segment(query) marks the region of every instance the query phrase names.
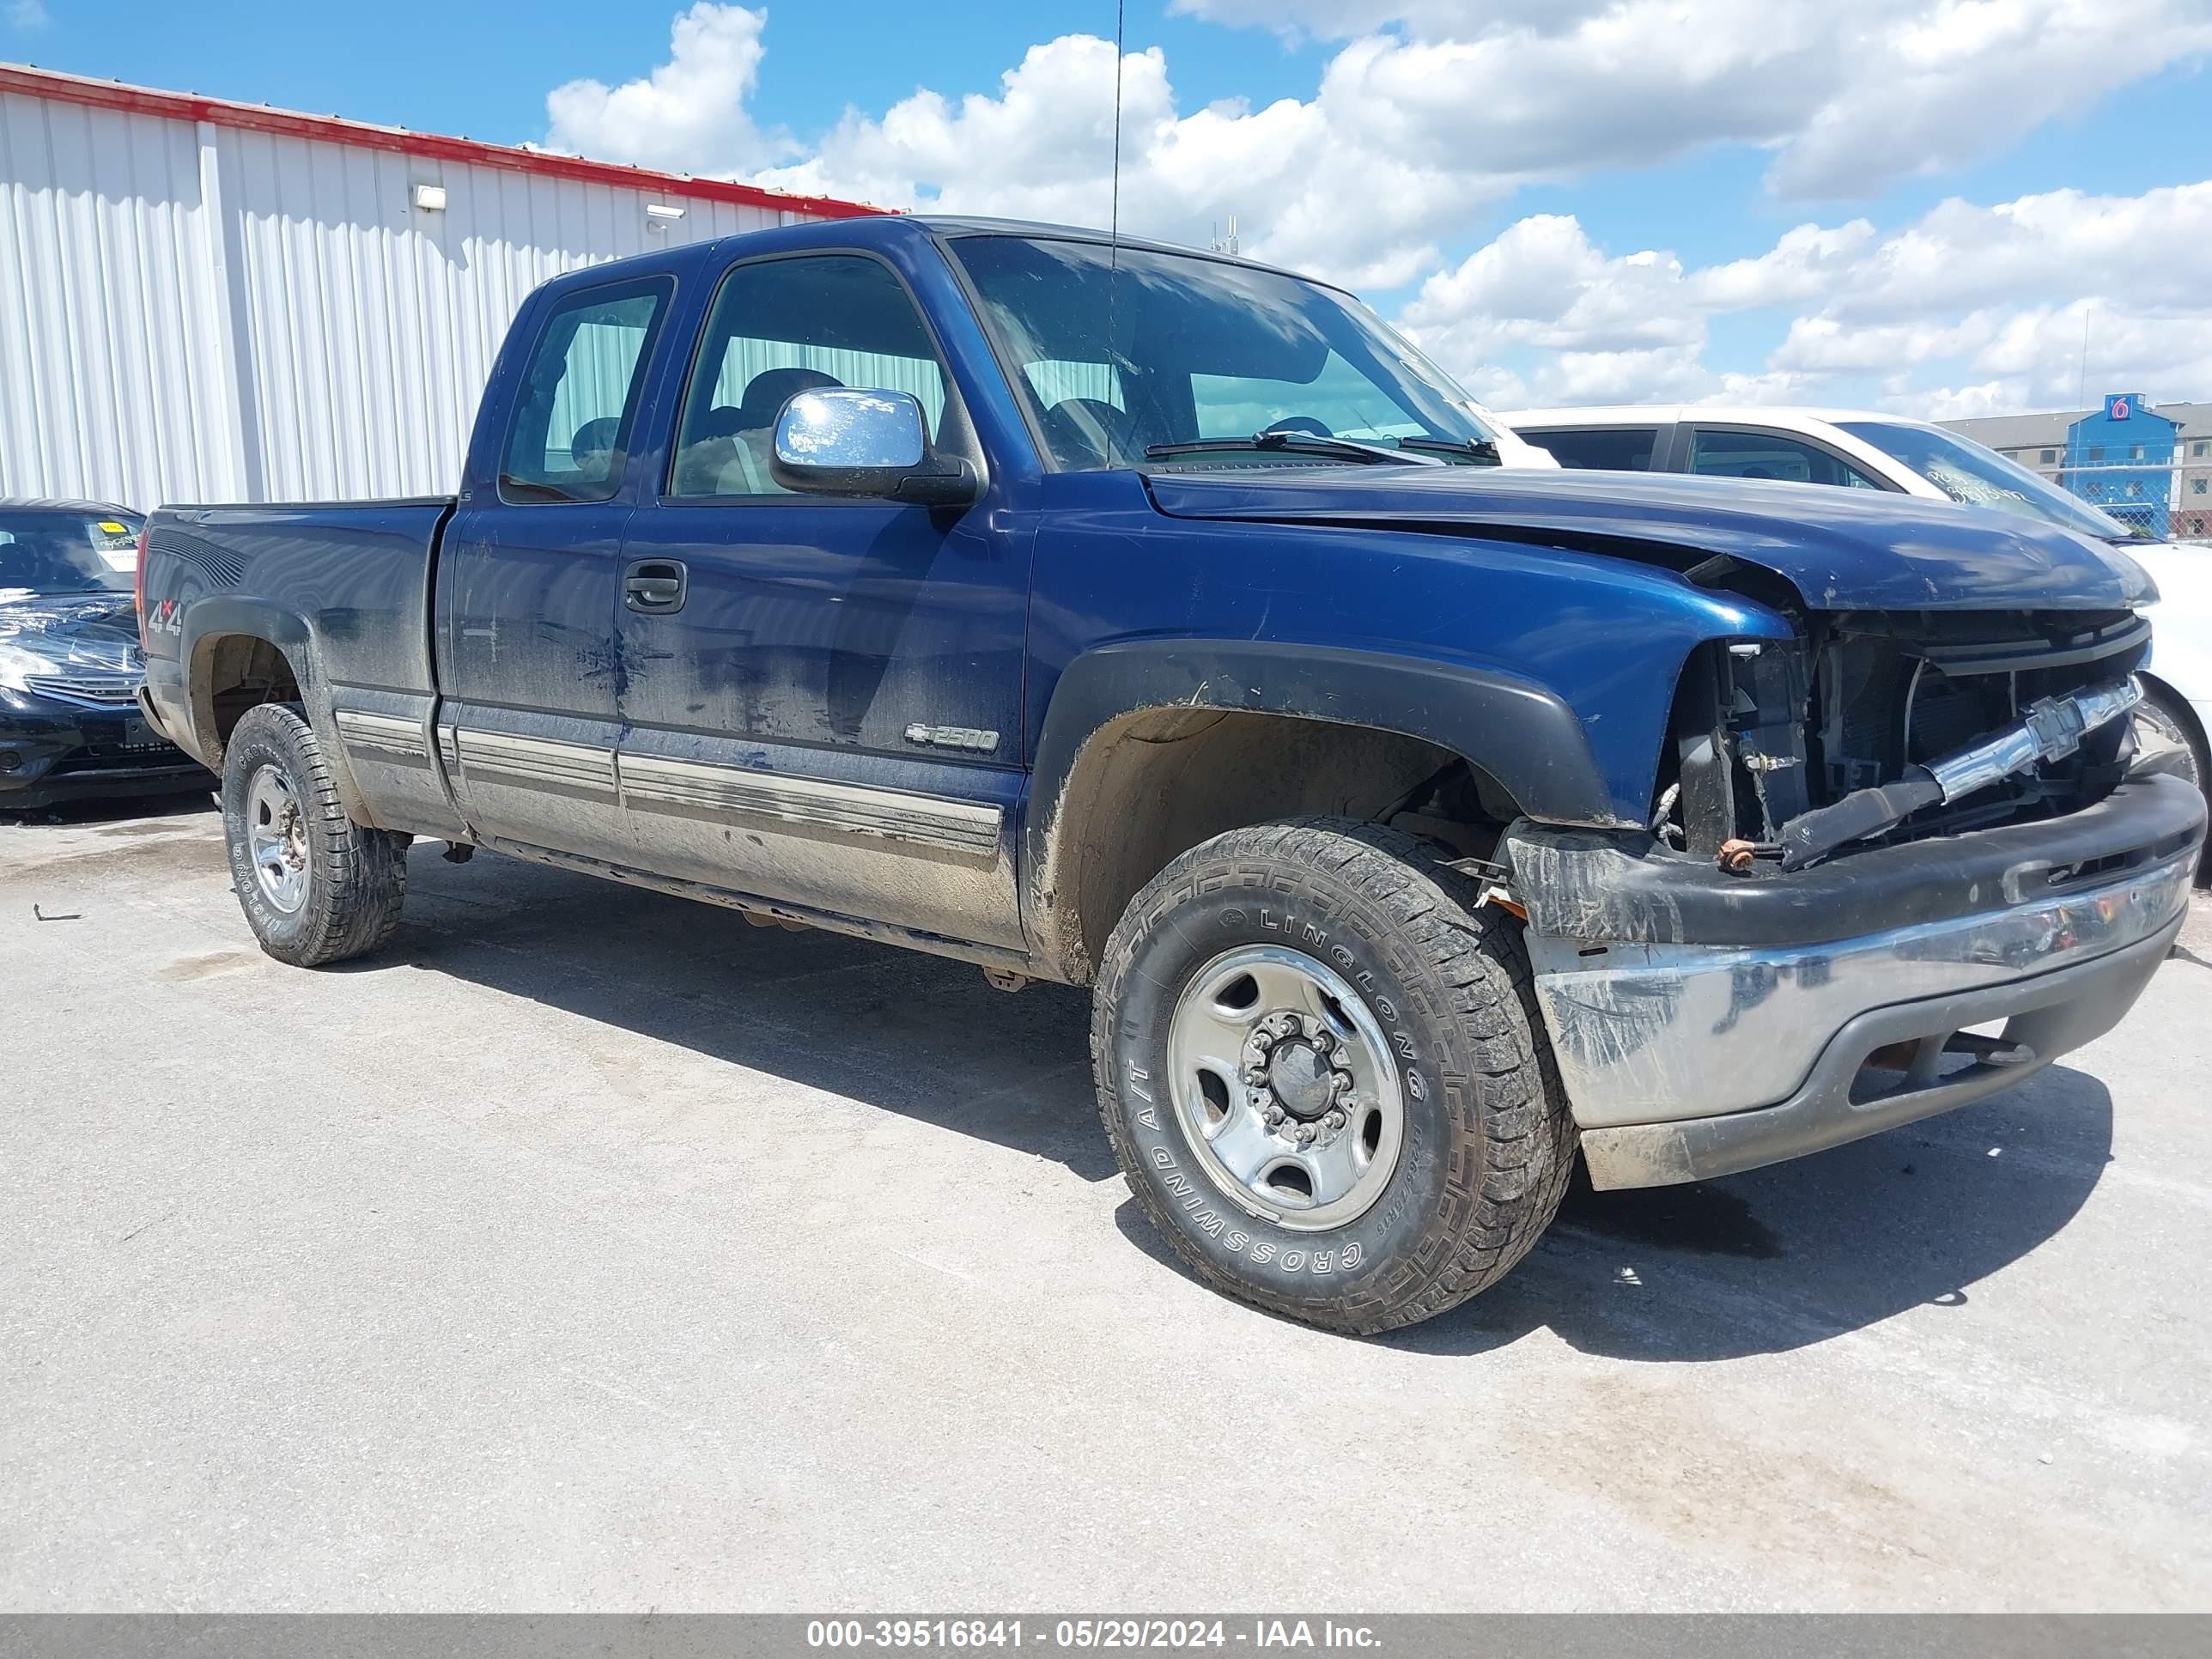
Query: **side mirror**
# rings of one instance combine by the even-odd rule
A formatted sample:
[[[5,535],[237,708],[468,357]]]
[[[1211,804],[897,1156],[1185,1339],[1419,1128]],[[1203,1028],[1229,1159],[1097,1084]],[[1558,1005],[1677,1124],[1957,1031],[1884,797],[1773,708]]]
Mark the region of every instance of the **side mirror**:
[[[939,454],[928,440],[922,408],[912,395],[898,391],[833,388],[800,392],[786,402],[775,426],[769,472],[777,483],[794,491],[851,497],[880,498],[924,505],[964,505],[975,499],[978,477],[968,460]]]

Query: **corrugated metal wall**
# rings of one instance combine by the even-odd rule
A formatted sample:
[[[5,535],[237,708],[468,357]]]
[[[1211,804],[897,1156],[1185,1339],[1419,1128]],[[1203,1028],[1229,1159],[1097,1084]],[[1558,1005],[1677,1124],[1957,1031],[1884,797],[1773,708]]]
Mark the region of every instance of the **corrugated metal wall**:
[[[0,94],[0,495],[83,495],[132,505],[151,504],[168,488],[235,491],[240,480],[228,433],[235,423],[225,378],[228,359],[215,234],[205,208],[195,129],[181,123]]]
[[[0,495],[75,495],[145,508],[166,501],[341,499],[452,490],[479,393],[508,321],[531,289],[559,272],[657,246],[768,227],[802,215],[0,93]],[[645,204],[656,200],[682,204],[685,216],[665,231],[647,231]],[[415,208],[416,184],[445,187],[445,212]]]

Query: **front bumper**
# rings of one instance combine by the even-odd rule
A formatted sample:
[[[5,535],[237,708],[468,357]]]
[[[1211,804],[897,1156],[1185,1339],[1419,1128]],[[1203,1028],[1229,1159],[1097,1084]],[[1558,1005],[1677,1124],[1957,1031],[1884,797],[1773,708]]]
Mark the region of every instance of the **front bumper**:
[[[2110,1030],[2132,1005],[2179,930],[2206,817],[2203,797],[2177,778],[2143,778],[2069,818],[1871,850],[1811,872],[1753,881],[1708,876],[1706,866],[1626,855],[1610,891],[1545,890],[1538,872],[1585,882],[1613,868],[1588,839],[1518,829],[1509,838],[1519,891],[1528,902],[1537,994],[1596,1186],[1649,1186],[1706,1178],[1804,1154],[1984,1098]],[[1880,916],[1888,924],[1839,936],[1838,921]],[[1966,1028],[2002,1020],[2001,1038],[1960,1037]],[[1833,901],[1808,914],[1798,906],[1825,893]]]
[[[134,706],[94,710],[14,692],[0,691],[0,812],[32,810],[64,801],[106,797],[152,795],[212,786],[212,777],[204,768],[145,724]]]

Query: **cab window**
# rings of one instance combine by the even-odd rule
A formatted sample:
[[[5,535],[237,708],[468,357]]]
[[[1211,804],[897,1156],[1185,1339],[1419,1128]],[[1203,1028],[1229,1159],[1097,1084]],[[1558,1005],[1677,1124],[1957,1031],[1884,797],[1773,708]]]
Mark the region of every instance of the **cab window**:
[[[774,430],[785,404],[804,390],[844,387],[908,392],[919,401],[930,431],[938,431],[947,404],[947,382],[929,334],[912,299],[890,269],[870,257],[844,254],[763,259],[738,265],[726,276],[710,313],[680,416],[667,495],[670,498],[717,499],[792,495],[770,473]]]
[[[1775,430],[1699,428],[1693,433],[1688,471],[1701,475],[1802,483],[1878,490],[1886,487],[1837,454],[1809,441]]]
[[[1610,428],[1517,428],[1525,441],[1549,452],[1563,468],[1617,471],[1650,471],[1660,432],[1657,427]]]
[[[521,503],[604,501],[617,494],[652,342],[672,288],[665,278],[571,293],[550,310],[533,349],[520,392],[498,483],[502,500]]]

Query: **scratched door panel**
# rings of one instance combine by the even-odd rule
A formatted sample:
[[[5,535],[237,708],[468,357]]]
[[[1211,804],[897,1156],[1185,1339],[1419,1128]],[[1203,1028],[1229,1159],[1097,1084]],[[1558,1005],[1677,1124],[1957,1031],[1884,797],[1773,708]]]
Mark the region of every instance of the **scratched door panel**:
[[[633,510],[624,502],[462,509],[447,539],[440,586],[445,603],[441,674],[445,696],[440,723],[448,771],[465,817],[479,836],[601,859],[616,859],[629,851],[612,778],[617,717],[616,687],[622,525]]]
[[[441,564],[441,750],[464,815],[479,836],[606,860],[627,850],[614,772],[622,542],[645,460],[633,453],[642,398],[675,286],[665,274],[576,288],[532,310],[517,398],[499,446],[495,479],[471,478],[448,528]]]
[[[781,409],[799,392],[838,386],[894,392],[915,401],[934,442],[963,451],[971,443],[935,341],[901,277],[882,259],[845,253],[737,260],[717,284],[669,439],[670,467],[628,525],[623,562],[684,583],[680,599],[623,607],[617,698],[624,804],[641,862],[668,874],[977,942],[1017,943],[1010,821],[1022,774],[1019,719],[1030,542],[991,494],[964,510],[794,494],[774,478],[773,431]]]
[[[618,760],[619,785],[635,864],[656,872],[751,896],[974,943],[1018,949],[1023,942],[1015,893],[1015,822],[1023,774],[1010,769],[947,761],[920,762],[842,748],[761,743],[738,735],[637,726],[625,728]]]
[[[647,506],[631,523],[625,560],[672,559],[687,567],[684,607],[673,614],[623,613],[617,701],[626,807],[638,856],[659,872],[981,942],[1018,944],[1009,830],[994,852],[872,831],[865,792],[810,823],[729,811],[727,790],[635,787],[658,759],[911,796],[924,823],[940,800],[951,817],[963,803],[1010,817],[1019,787],[1019,702],[1027,568],[1009,536],[991,536],[921,507],[796,501],[790,504]]]

